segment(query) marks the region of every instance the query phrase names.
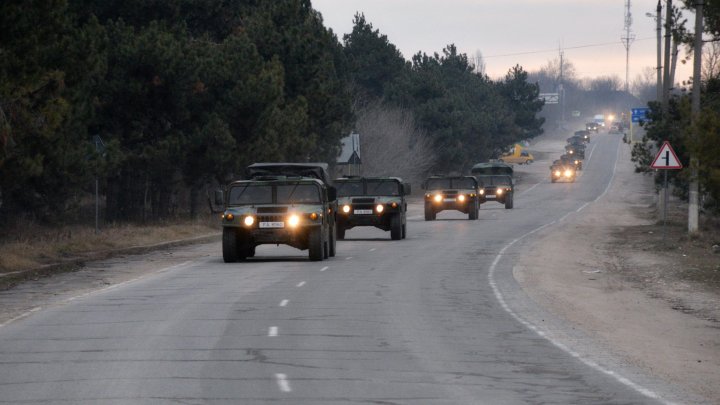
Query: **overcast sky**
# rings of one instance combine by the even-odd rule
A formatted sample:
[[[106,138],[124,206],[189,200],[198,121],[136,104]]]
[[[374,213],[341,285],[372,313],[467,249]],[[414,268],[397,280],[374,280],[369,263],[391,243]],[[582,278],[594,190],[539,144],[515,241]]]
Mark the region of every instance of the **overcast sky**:
[[[314,8],[322,13],[325,23],[342,39],[342,35],[351,31],[353,17],[356,12],[362,12],[370,23],[398,47],[407,60],[419,51],[430,54],[441,51],[447,44],[454,43],[460,51],[472,57],[478,50],[484,55],[487,74],[494,78],[502,77],[510,67],[519,64],[527,70],[535,70],[559,55],[558,48],[562,46],[566,57],[575,65],[579,77],[592,77],[612,75],[625,79],[625,49],[620,39],[624,36],[625,0],[312,0]],[[631,0],[633,21],[632,30],[636,38],[630,49],[630,81],[646,67],[656,67],[655,21],[645,13],[655,13],[657,0]],[[681,81],[691,74],[690,62],[687,66],[679,66],[675,81]]]

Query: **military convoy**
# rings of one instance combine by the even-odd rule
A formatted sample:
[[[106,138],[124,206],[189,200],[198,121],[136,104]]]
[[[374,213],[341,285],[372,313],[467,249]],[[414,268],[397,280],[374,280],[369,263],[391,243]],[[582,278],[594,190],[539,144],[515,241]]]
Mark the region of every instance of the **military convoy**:
[[[590,123],[586,125],[586,130],[576,131],[573,136],[569,137],[565,146],[565,154],[561,155],[559,159],[555,160],[550,167],[550,177],[552,183],[561,182],[575,182],[578,171],[583,170],[583,161],[585,157],[586,144],[590,142],[590,131],[598,131],[599,125]]]
[[[410,185],[395,177],[346,177],[335,180],[338,198],[337,233],[338,239],[345,239],[345,230],[360,226],[372,226],[385,231],[390,231],[391,239],[398,240],[406,238],[407,230],[407,197],[411,192]]]

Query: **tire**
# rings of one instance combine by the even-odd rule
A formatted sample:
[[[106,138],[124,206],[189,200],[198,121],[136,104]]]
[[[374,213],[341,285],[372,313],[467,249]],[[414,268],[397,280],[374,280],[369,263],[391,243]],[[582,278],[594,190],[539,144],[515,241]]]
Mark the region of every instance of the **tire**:
[[[330,236],[330,232],[329,227],[327,231],[328,232],[323,232],[323,259],[327,259],[329,258],[330,250],[329,242]]]
[[[238,253],[238,238],[237,232],[235,228],[225,227],[223,230],[222,245],[223,259],[225,263],[232,263],[237,262],[239,258]]]
[[[435,220],[436,215],[431,205],[426,204],[425,207],[425,221],[430,221]]]
[[[255,257],[256,250],[256,246],[249,246],[247,250],[247,257]]]
[[[398,240],[402,239],[402,220],[400,216],[399,215],[395,215],[391,217],[391,231],[390,229],[391,235],[391,239],[394,240]]]
[[[551,181],[552,183],[556,183],[556,179],[552,178]]]
[[[312,261],[322,261],[324,256],[324,245],[322,235],[322,227],[314,227],[310,229],[308,237],[308,241],[309,259]]]
[[[512,209],[513,207],[513,195],[511,194],[507,196],[505,202],[505,209]]]
[[[404,224],[402,226],[402,239],[406,239],[407,233],[407,226],[408,225]]]
[[[479,207],[476,205],[472,207],[468,215],[469,220],[477,220],[479,215],[478,212]]]
[[[334,225],[330,227],[329,248],[329,256],[331,257],[335,257],[336,255],[336,250],[337,232],[337,228],[338,224],[336,222]]]
[[[345,234],[346,230],[342,224],[338,223],[336,226],[337,234],[337,240],[344,240],[345,238]]]

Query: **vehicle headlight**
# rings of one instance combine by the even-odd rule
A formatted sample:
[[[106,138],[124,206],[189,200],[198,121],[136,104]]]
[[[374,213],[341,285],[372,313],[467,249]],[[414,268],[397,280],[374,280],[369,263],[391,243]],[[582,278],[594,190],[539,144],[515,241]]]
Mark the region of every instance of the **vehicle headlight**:
[[[252,216],[246,216],[243,221],[246,226],[251,226],[254,224],[255,220],[256,219]]]
[[[503,194],[503,189],[499,188],[496,190],[496,194],[499,195]]]
[[[437,202],[441,202],[443,198],[442,195],[438,194],[437,193],[434,197],[434,200]]]
[[[342,211],[345,213],[349,213],[351,209],[350,205],[345,205],[342,207]]]
[[[575,152],[571,150],[567,153],[572,154]]]
[[[479,192],[480,195],[484,195],[485,194],[485,190],[484,189],[480,189]]]
[[[562,172],[561,174],[561,171],[557,170],[556,172],[555,170],[555,176],[559,176],[557,177],[561,176]]]
[[[575,160],[575,164],[578,165],[579,163],[579,161],[577,160]]]
[[[294,214],[293,214],[289,216],[287,221],[289,226],[294,227],[298,226],[298,225],[300,222],[300,218],[298,215]]]
[[[228,221],[233,221],[234,217],[235,216],[231,213],[228,213],[223,215],[223,218]]]
[[[458,197],[458,201],[463,202],[464,202],[466,198],[465,195],[459,195]]]
[[[376,211],[379,213],[382,213],[384,210],[384,206],[382,204],[378,204],[376,207]]]
[[[569,170],[569,169],[564,172],[565,177],[571,177],[573,174],[572,170]]]

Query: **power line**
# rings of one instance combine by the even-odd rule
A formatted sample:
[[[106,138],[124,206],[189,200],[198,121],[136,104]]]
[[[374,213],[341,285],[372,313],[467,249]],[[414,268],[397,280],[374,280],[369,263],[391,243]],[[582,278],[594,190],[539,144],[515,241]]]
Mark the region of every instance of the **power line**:
[[[557,49],[547,49],[543,50],[520,52],[516,53],[504,54],[485,56],[483,55],[483,59],[492,58],[503,57],[524,55],[544,53],[551,53],[557,52]],[[613,45],[618,45],[618,42],[608,42],[606,43],[601,43],[581,45],[570,47],[564,47],[565,50],[570,49],[578,49],[585,48],[606,46]],[[654,37],[647,37],[645,38],[636,39],[636,41],[642,41],[646,40],[655,39]]]

